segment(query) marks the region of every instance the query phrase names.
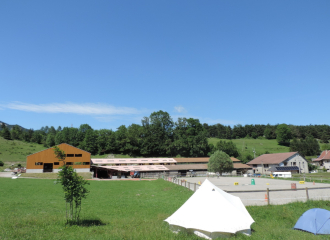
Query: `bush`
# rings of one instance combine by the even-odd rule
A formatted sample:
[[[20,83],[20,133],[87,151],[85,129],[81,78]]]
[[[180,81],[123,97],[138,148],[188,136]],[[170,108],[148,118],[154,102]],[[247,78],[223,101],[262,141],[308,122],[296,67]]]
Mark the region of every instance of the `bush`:
[[[0,166],[4,166],[4,162],[0,161]]]

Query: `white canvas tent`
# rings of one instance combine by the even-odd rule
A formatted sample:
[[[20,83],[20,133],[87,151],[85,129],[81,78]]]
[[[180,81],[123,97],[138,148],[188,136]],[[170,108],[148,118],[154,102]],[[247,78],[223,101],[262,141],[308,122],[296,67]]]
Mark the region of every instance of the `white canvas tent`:
[[[220,237],[228,237],[239,232],[250,235],[251,233],[251,225],[254,221],[239,198],[225,192],[206,179],[198,190],[171,216],[164,221],[169,222],[171,230],[176,232],[183,231],[194,233],[199,236],[209,239]]]

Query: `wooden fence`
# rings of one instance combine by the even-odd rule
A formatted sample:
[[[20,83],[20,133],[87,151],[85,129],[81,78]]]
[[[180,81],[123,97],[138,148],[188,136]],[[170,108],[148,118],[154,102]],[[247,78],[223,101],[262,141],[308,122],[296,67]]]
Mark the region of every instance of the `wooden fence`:
[[[310,200],[309,191],[311,190],[330,189],[330,187],[314,187],[310,188],[306,187],[305,188],[301,188],[281,189],[271,189],[267,188],[264,190],[247,190],[241,191],[243,190],[238,191],[236,190],[232,191],[230,190],[228,191],[224,190],[225,192],[230,193],[251,193],[256,192],[254,193],[260,192],[264,192],[265,194],[265,202],[266,200],[268,205],[269,205],[271,201],[271,196],[270,192],[276,192],[295,191],[305,191],[306,196],[306,200],[308,201]],[[192,183],[184,179],[180,179],[175,177],[165,177],[164,180],[174,183],[187,188],[193,191],[197,191],[200,186],[200,184],[196,183]]]

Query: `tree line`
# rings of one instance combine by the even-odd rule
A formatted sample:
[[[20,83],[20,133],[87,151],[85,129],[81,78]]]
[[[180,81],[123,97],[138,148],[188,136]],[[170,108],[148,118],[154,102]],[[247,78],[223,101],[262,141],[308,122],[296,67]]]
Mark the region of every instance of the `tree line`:
[[[89,152],[94,155],[97,154],[106,154],[110,153],[119,154],[127,154],[131,156],[143,156],[148,157],[167,156],[172,157],[176,156],[189,157],[197,157],[208,156],[210,149],[207,139],[207,133],[198,119],[188,118],[179,118],[175,123],[168,113],[163,111],[153,112],[149,117],[144,117],[141,121],[141,125],[137,124],[132,124],[127,127],[124,125],[119,126],[116,131],[108,129],[95,130],[87,124],[83,124],[78,128],[71,127],[57,128],[47,126],[35,131],[32,130],[24,131],[18,126],[14,126],[10,131],[6,126],[2,125],[1,135],[6,139],[15,139],[42,144],[46,147],[51,147],[62,143],[66,143]]]
[[[276,132],[277,128],[280,124],[273,125],[267,124],[268,125],[256,124],[244,125],[238,124],[233,126],[233,127],[220,124],[210,125],[204,123],[203,126],[206,131],[207,131],[208,137],[213,137],[223,139],[230,139],[251,138],[255,139],[259,137],[264,137],[268,139],[276,139],[277,135]],[[291,125],[287,125],[291,132],[292,138],[304,139],[308,136],[312,136],[313,138],[320,139],[323,143],[328,143],[330,136],[330,125],[311,125],[301,126]]]
[[[238,124],[232,127],[220,124],[210,125],[204,123],[202,125],[198,119],[190,118],[179,118],[174,122],[168,113],[163,111],[152,112],[149,117],[145,117],[141,120],[141,124],[132,124],[127,127],[124,125],[119,126],[116,131],[108,129],[95,130],[87,124],[83,124],[78,128],[71,127],[57,128],[45,126],[38,130],[24,130],[18,125],[13,126],[10,130],[2,123],[0,134],[6,139],[15,139],[42,144],[46,147],[50,147],[63,143],[69,144],[87,151],[93,154],[126,154],[132,156],[157,157],[161,156],[168,157],[201,157],[210,156],[217,150],[222,151],[245,162],[253,158],[249,155],[247,159],[243,159],[235,144],[229,140],[240,138],[258,138],[277,139],[279,144],[289,146],[292,151],[298,151],[305,156],[317,155],[320,151],[317,139],[327,144],[330,134],[330,126],[326,125],[318,125],[298,126],[282,124],[272,125],[264,125],[258,124],[245,126]],[[209,144],[207,140],[210,137],[224,139],[215,145]]]

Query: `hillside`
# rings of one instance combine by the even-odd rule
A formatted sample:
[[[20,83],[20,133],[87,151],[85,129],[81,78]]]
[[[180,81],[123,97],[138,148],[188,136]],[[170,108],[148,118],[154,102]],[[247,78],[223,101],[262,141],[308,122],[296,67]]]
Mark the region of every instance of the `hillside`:
[[[256,153],[255,157],[263,154],[267,151],[269,153],[274,153],[289,152],[289,147],[278,145],[276,139],[269,140],[267,139],[249,139],[243,138],[241,139],[232,139],[231,141],[237,146],[238,150],[242,152],[245,156],[249,154],[253,157],[253,151],[254,149]],[[227,139],[210,138],[209,137],[208,142],[214,144],[215,146],[217,142],[221,140],[224,141],[230,141]]]
[[[46,149],[42,144],[30,143],[25,142],[18,140],[5,140],[4,138],[0,137],[0,161],[7,163],[11,162],[15,163],[20,162],[26,162],[26,156],[40,151]]]

